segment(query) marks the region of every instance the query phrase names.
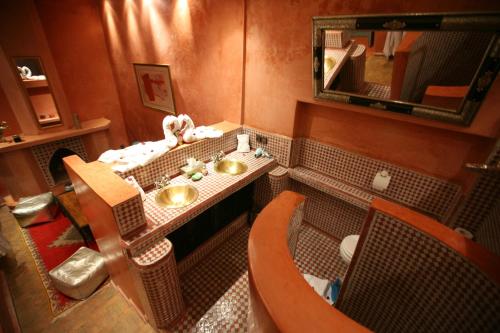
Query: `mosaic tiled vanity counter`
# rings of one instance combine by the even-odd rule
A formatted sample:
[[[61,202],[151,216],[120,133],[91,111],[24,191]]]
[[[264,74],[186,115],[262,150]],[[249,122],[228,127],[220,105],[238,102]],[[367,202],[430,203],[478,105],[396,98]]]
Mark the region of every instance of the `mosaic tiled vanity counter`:
[[[129,253],[133,256],[137,255],[187,222],[226,197],[254,181],[258,178],[272,169],[277,165],[275,160],[264,158],[255,158],[253,152],[247,153],[232,152],[225,157],[229,159],[235,159],[244,162],[248,167],[247,171],[243,174],[231,176],[232,175],[219,174],[214,171],[213,162],[207,163],[207,167],[208,175],[198,182],[194,182],[181,175],[176,177],[171,180],[170,185],[189,184],[195,187],[199,193],[197,200],[188,206],[181,208],[163,208],[158,205],[155,200],[156,190],[147,193],[144,203],[144,209],[148,223],[145,229],[132,237],[124,239],[124,247],[128,249]]]

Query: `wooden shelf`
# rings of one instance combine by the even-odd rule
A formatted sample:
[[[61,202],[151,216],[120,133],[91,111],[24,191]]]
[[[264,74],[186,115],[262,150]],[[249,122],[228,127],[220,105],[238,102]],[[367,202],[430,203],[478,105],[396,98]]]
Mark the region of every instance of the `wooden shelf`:
[[[110,120],[103,118],[95,119],[81,122],[82,128],[78,129],[68,129],[56,132],[47,133],[35,135],[22,135],[23,142],[16,143],[12,141],[12,137],[6,137],[13,142],[6,142],[0,143],[0,153],[4,153],[10,151],[27,148],[45,143],[59,140],[88,134],[108,129],[110,126]]]
[[[48,83],[47,80],[23,80],[24,86],[28,89],[33,88],[48,87]]]

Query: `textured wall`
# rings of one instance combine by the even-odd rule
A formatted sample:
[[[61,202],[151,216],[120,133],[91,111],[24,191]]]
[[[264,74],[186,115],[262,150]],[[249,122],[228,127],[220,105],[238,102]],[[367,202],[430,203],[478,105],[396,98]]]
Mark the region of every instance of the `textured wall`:
[[[16,118],[12,109],[3,90],[0,86],[0,121],[6,121],[10,127],[4,132],[4,135],[9,135],[16,134],[20,133],[20,128]]]
[[[68,0],[64,1],[50,0],[37,0],[35,3],[58,71],[71,112],[77,113],[82,121],[101,117],[105,117],[111,120],[110,134],[111,144],[114,148],[118,147],[122,144],[127,145],[128,141],[115,82],[106,46],[104,34],[96,2],[92,0]]]
[[[101,1],[101,12],[120,98],[123,110],[127,131],[131,140],[157,140],[163,137],[161,122],[165,114],[143,106],[138,91],[132,62],[170,64],[177,113],[186,113],[192,117],[196,124],[209,124],[225,120],[240,123],[241,114],[243,57],[243,39],[244,5],[243,0],[219,1],[214,0],[130,1],[107,1]]]
[[[307,103],[299,103],[297,109],[297,118],[295,124],[295,135],[299,137],[307,137],[351,151],[358,152],[364,155],[379,159],[438,177],[452,180],[468,189],[472,184],[473,178],[471,173],[464,170],[463,166],[465,162],[486,160],[490,151],[494,145],[494,140],[488,138],[460,133],[399,121],[389,121],[385,119],[359,113],[353,113]]]
[[[283,1],[247,0],[246,61],[245,73],[244,124],[265,130],[291,136],[296,128],[298,134],[311,137],[377,158],[384,159],[409,168],[460,182],[466,185],[470,183],[459,169],[465,160],[485,159],[493,142],[473,136],[468,136],[458,132],[472,133],[492,137],[497,136],[500,126],[500,119],[495,106],[500,100],[500,80],[497,80],[494,90],[497,94],[490,94],[481,111],[470,128],[466,128],[349,105],[316,101],[312,97],[311,48],[312,16],[404,12],[461,11],[472,10],[500,9],[500,4],[487,1],[422,1],[412,2],[363,0],[349,1],[311,1],[305,0]]]

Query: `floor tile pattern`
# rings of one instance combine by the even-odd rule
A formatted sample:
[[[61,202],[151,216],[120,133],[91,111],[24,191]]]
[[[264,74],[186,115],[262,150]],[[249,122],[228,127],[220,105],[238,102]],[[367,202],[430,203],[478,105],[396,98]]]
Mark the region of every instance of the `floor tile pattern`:
[[[181,284],[187,308],[186,312],[180,320],[169,329],[175,332],[247,332],[248,290],[247,261],[247,245],[249,228],[245,226],[236,232],[232,238],[210,254],[200,264],[181,276]],[[301,272],[315,275],[321,278],[333,279],[338,276],[343,276],[346,266],[340,258],[338,252],[339,242],[306,224],[301,227],[295,261]]]
[[[186,306],[186,312],[171,329],[175,332],[198,332],[217,331],[216,327],[220,328],[241,326],[242,331],[246,330],[247,292],[247,281],[246,277],[247,263],[247,244],[249,229],[245,226],[230,239],[209,255],[198,265],[181,276],[181,286]],[[222,317],[214,315],[218,313],[225,313]]]
[[[347,266],[340,257],[339,252],[340,241],[333,238],[314,228],[303,222],[302,228],[299,237],[295,259],[295,263],[301,272],[310,274],[325,279],[333,280],[337,277],[342,277],[347,270]]]

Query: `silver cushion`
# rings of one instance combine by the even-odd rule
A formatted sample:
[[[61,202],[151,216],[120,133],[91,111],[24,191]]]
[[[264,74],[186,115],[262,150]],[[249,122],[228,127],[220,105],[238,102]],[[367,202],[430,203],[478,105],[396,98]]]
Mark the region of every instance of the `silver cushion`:
[[[33,196],[20,198],[16,208],[12,212],[18,220],[20,225],[24,227],[35,224],[47,222],[53,220],[58,211],[58,207],[52,192],[49,192]]]
[[[70,257],[62,263],[50,271],[49,275],[57,289],[64,294],[75,299],[84,299],[91,295],[97,288],[108,276],[102,255],[95,251],[85,247],[81,247]]]

